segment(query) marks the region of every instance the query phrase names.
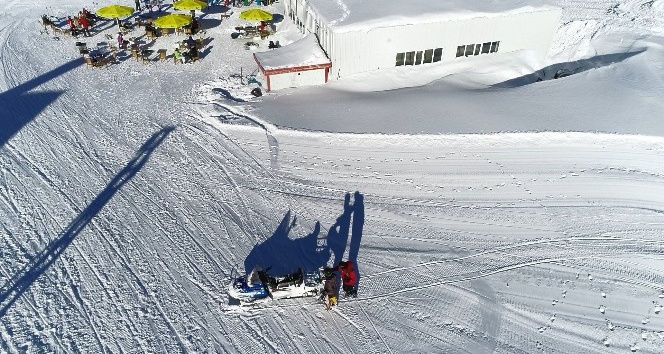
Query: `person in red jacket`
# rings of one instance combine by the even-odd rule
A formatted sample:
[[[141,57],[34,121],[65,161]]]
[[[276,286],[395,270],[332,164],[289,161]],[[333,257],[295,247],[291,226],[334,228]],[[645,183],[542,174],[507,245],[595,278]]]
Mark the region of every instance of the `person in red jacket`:
[[[345,293],[345,297],[351,296],[353,297],[357,297],[357,280],[358,282],[357,274],[355,270],[354,265],[352,261],[341,261],[337,267],[341,273],[341,277],[343,282],[343,289]]]
[[[89,37],[90,35],[89,29],[90,25],[89,21],[85,16],[81,16],[79,20],[79,24],[81,25],[84,36]]]

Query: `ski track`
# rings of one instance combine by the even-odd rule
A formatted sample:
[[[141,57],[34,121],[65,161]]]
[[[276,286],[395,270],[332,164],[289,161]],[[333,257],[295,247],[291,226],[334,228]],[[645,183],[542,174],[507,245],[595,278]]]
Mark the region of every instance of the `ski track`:
[[[68,226],[109,182],[151,134],[165,126],[177,127],[135,177],[121,188],[50,268],[18,299],[0,321],[0,352],[103,352],[230,352],[393,353],[405,348],[417,352],[568,353],[619,353],[638,343],[642,353],[659,353],[663,345],[664,318],[653,311],[663,293],[662,254],[664,174],[661,142],[621,141],[619,137],[598,137],[562,152],[556,149],[571,137],[533,137],[519,143],[520,137],[475,138],[417,137],[366,143],[360,136],[281,131],[252,116],[242,100],[241,87],[224,77],[201,89],[198,81],[178,81],[179,87],[130,96],[104,77],[111,73],[131,84],[156,82],[147,75],[159,65],[142,66],[130,61],[106,70],[93,71],[82,65],[31,88],[29,94],[53,91],[62,94],[0,148],[0,284],[4,293],[12,278]],[[271,235],[286,211],[291,210],[299,225],[289,237],[305,237],[319,221],[323,243],[343,209],[344,193],[362,192],[365,216],[359,259],[360,295],[329,312],[310,298],[294,299],[238,313],[227,312],[225,290],[232,270],[255,246]],[[4,11],[35,13],[34,20],[0,22],[1,86],[10,90],[69,60],[78,60],[71,38],[39,34],[38,7],[49,5],[10,1],[0,5]],[[645,3],[632,2],[620,7],[604,0],[562,0],[564,29],[583,23],[600,32],[609,30],[607,12],[618,26],[649,26],[653,21]],[[236,100],[206,102],[200,93],[222,85]],[[626,287],[638,295],[633,307],[621,308],[611,296]],[[157,117],[131,115],[134,106],[165,102]],[[53,61],[30,60],[29,52],[50,51]],[[625,261],[624,257],[641,258],[652,256],[652,266]],[[92,116],[98,104],[106,107],[104,116]],[[210,68],[210,78],[229,68]],[[524,287],[541,293],[525,297]],[[435,139],[431,148],[417,139]]]

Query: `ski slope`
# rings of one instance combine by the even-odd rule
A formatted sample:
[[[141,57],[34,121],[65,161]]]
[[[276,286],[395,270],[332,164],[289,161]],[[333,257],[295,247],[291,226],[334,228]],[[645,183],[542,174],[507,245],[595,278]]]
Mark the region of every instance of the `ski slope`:
[[[39,16],[45,11],[56,17],[74,13],[88,4],[77,0],[65,3],[8,1],[0,4],[0,257],[0,352],[13,353],[574,353],[662,353],[664,346],[664,174],[662,37],[664,1],[559,1],[564,13],[547,64],[509,56],[483,70],[472,65],[437,68],[430,76],[360,77],[318,88],[276,92],[254,99],[236,74],[256,64],[241,43],[229,39],[237,17],[220,23],[210,15],[201,20],[212,43],[200,63],[176,66],[171,62],[140,63],[127,56],[104,70],[86,68],[71,39],[40,32]],[[360,295],[329,312],[312,298],[282,300],[272,306],[238,311],[229,301],[226,291],[233,275],[258,262],[283,272],[334,264],[346,258],[357,259]],[[509,81],[548,66],[560,67],[593,58],[575,75],[530,85],[512,85]],[[101,42],[114,28],[109,24],[87,42]],[[283,23],[283,43],[296,37],[297,31]],[[458,108],[490,101],[494,110]],[[628,53],[613,62],[601,56]],[[157,43],[166,47],[176,36]],[[268,8],[278,13],[279,2]]]

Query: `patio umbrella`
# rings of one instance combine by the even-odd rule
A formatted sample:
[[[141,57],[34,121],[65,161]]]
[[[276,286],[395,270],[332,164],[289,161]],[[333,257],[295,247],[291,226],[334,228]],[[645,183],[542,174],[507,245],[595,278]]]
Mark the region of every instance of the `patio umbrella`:
[[[187,25],[192,22],[192,17],[182,14],[171,14],[169,15],[163,16],[154,21],[154,26],[161,28],[179,28]]]
[[[270,13],[260,9],[251,9],[253,10],[242,11],[239,17],[242,19],[249,21],[270,21],[273,19],[273,15]]]
[[[98,10],[95,14],[103,18],[110,19],[115,19],[119,28],[119,19],[127,17],[133,14],[134,8],[126,6],[116,5],[112,5],[110,6],[104,7]]]
[[[173,4],[173,8],[176,10],[190,10],[191,12],[192,17],[194,16],[195,10],[202,10],[208,7],[208,3],[203,1],[197,0],[181,0],[179,1],[178,1]]]

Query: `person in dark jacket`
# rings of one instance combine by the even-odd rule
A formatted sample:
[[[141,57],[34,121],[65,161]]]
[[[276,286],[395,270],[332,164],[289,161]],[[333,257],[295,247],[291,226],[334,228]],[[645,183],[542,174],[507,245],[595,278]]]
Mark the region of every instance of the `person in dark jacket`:
[[[324,287],[324,294],[327,296],[328,300],[326,307],[327,310],[331,310],[332,307],[337,305],[338,298],[337,297],[337,281],[335,273],[333,268],[326,268],[324,271],[325,280]]]
[[[341,272],[341,276],[343,284],[343,289],[346,297],[350,296],[357,297],[357,284],[358,280],[354,265],[352,261],[349,260],[340,262],[337,268]]]

